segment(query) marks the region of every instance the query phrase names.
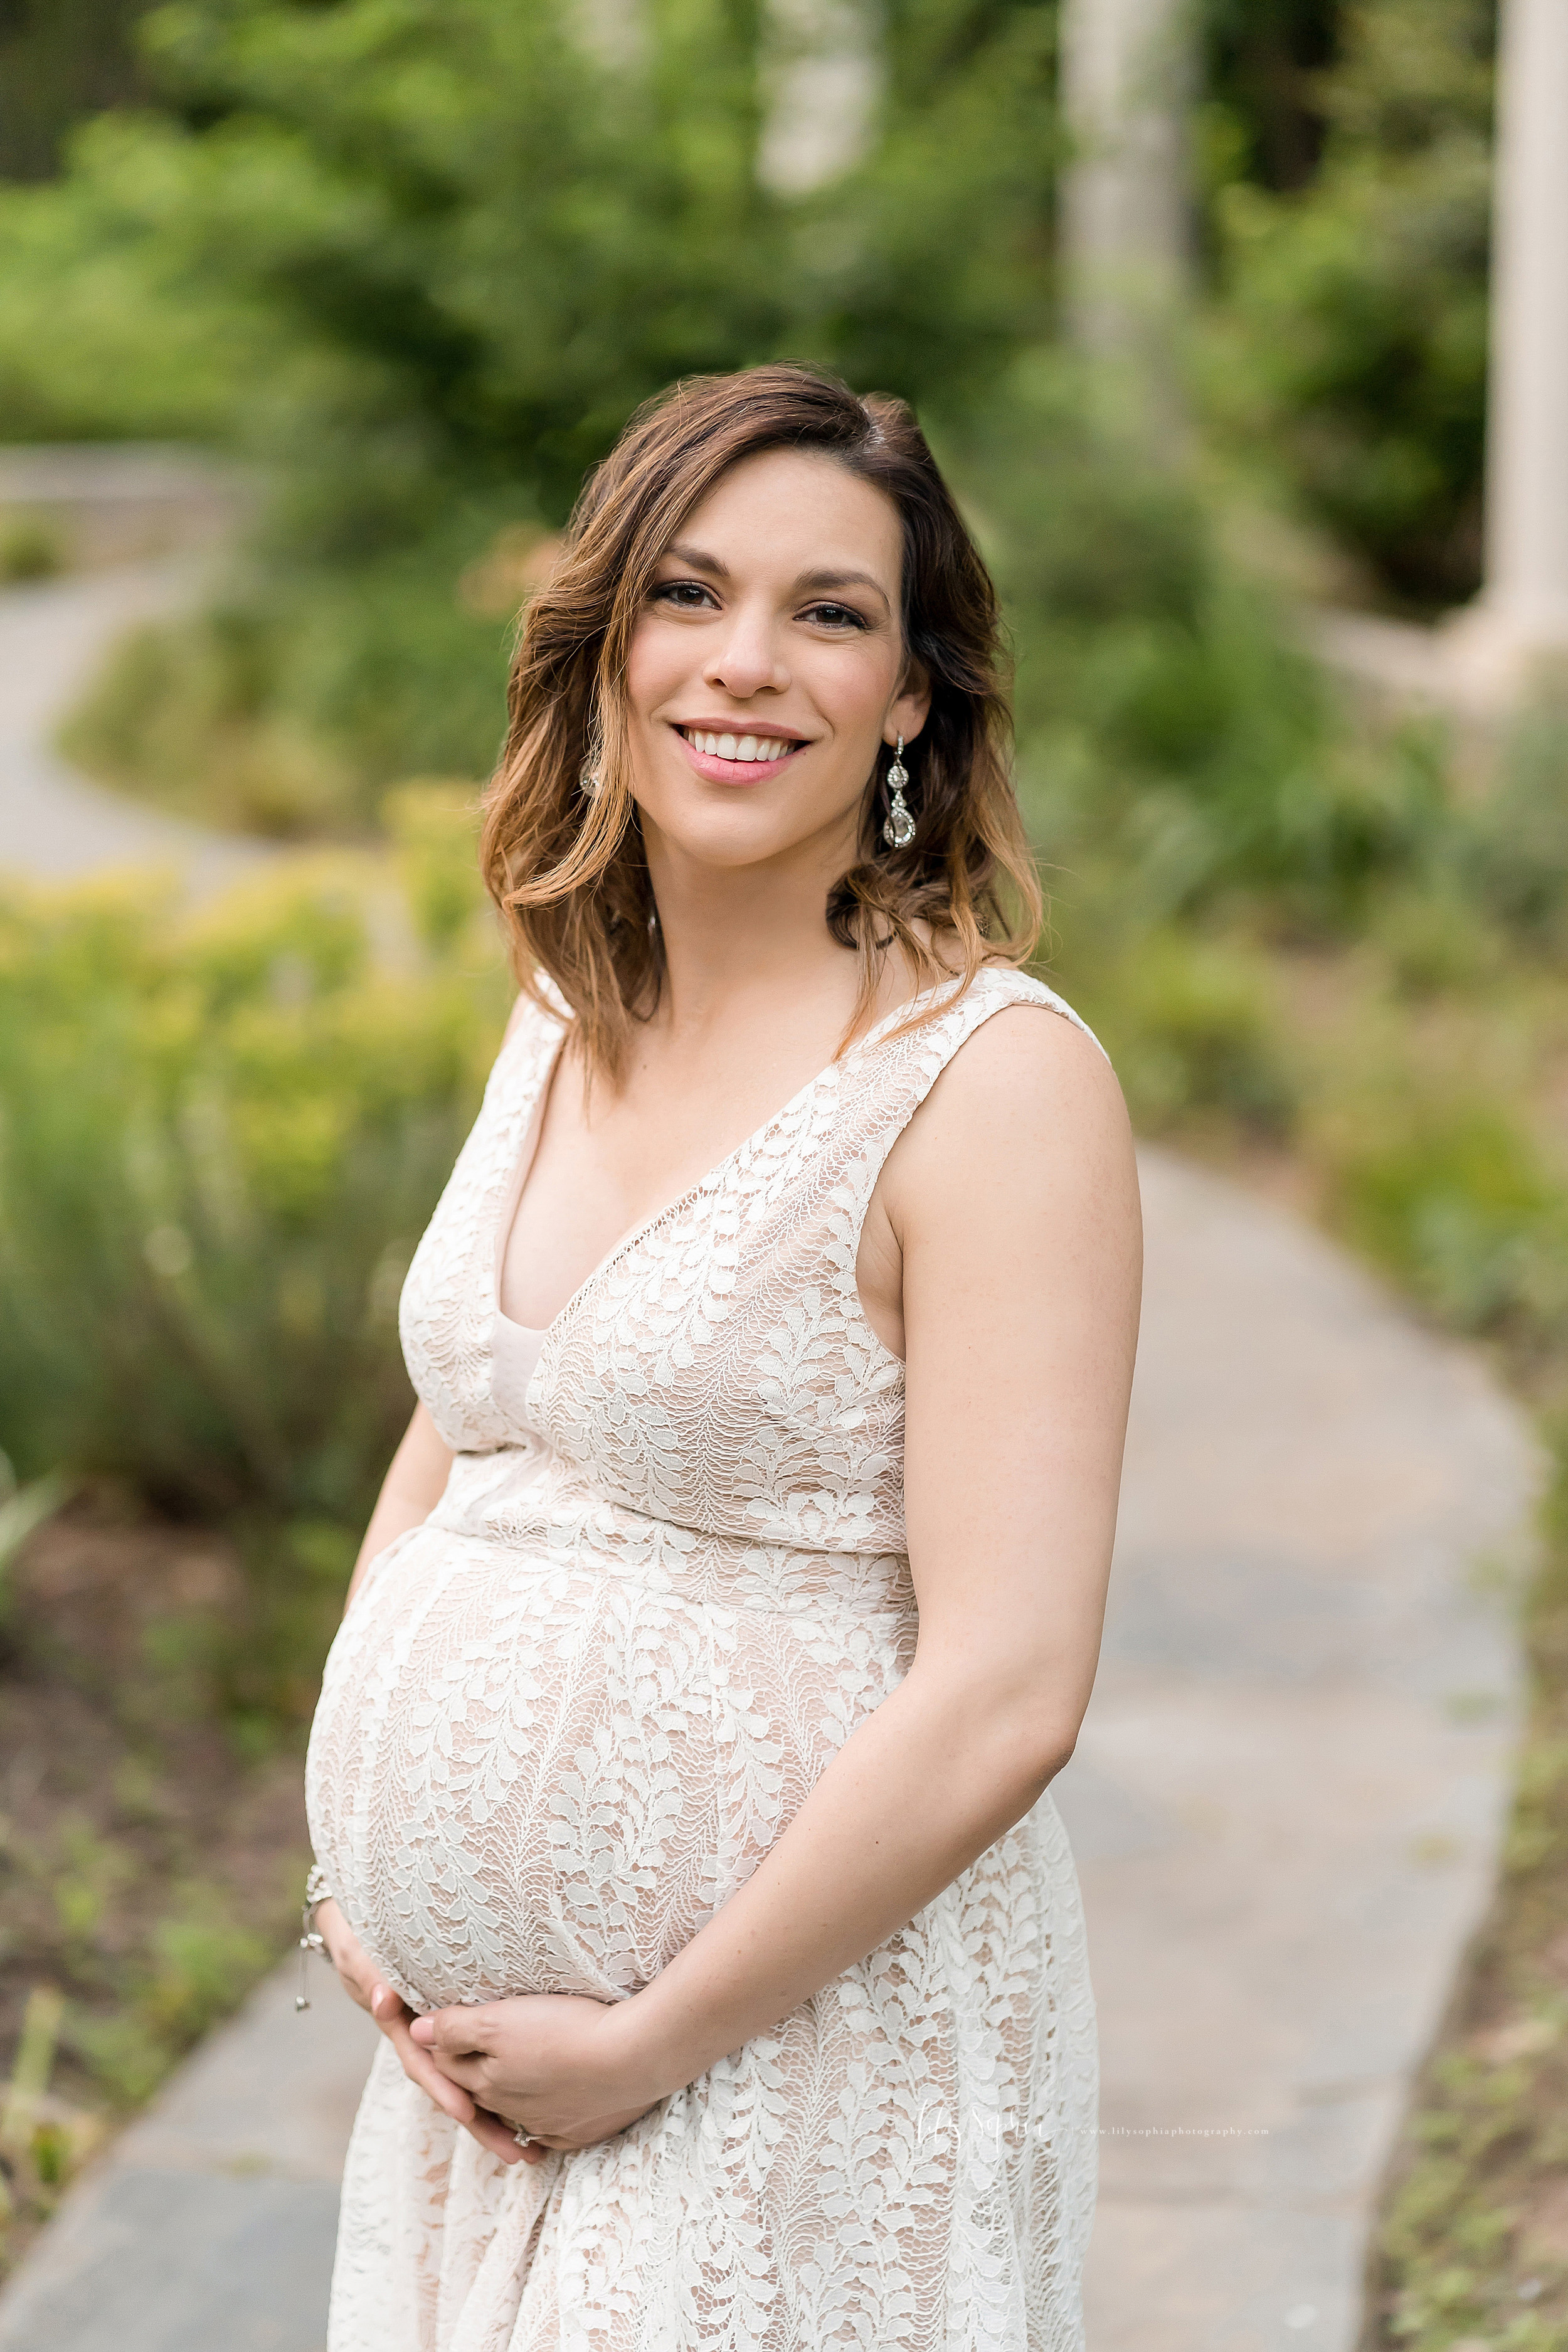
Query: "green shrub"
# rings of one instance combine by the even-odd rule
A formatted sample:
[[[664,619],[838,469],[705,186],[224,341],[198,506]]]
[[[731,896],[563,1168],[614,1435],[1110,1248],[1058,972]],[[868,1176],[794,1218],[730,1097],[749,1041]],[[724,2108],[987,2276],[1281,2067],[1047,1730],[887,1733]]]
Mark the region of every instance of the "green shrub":
[[[275,1960],[272,1944],[230,1916],[222,1888],[195,1883],[180,1890],[176,1909],[156,1925],[152,1940],[155,1963],[136,2007],[147,2028],[167,2046],[185,2047],[235,2006],[236,1990],[255,1981]]]
[[[58,737],[61,750],[78,764],[109,782],[141,792],[165,808],[210,825],[272,838],[330,835],[354,830],[358,782],[353,765],[286,716],[265,708],[278,667],[276,647],[257,614],[222,607],[199,616],[141,625],[121,641]]]
[[[1329,130],[1321,170],[1300,192],[1277,195],[1237,180],[1216,200],[1224,292],[1211,317],[1205,368],[1207,402],[1215,423],[1289,477],[1306,509],[1359,551],[1385,592],[1422,606],[1454,603],[1479,582],[1485,405],[1493,9],[1489,0],[1360,0],[1343,10],[1339,60],[1319,85]]]
[[[1173,929],[1145,935],[1121,950],[1107,970],[1089,970],[1075,999],[1111,1055],[1135,1120],[1143,1130],[1156,1132],[1216,1115],[1256,1135],[1277,1136],[1289,1129],[1298,1091],[1266,961],[1257,951]]]
[[[1396,988],[1407,997],[1418,999],[1469,987],[1500,974],[1505,967],[1506,941],[1497,926],[1451,875],[1391,888],[1373,909],[1372,934],[1386,956]]]
[[[65,554],[59,532],[46,518],[17,511],[0,517],[0,583],[25,583],[50,578],[65,567]]]
[[[507,1001],[497,951],[474,895],[468,922],[456,924],[448,895],[434,925],[427,908],[377,953],[396,893],[384,868],[343,858],[289,868],[186,919],[142,877],[51,895],[13,889],[0,906],[0,1435],[23,1477],[58,1465],[128,1475],[151,1496],[176,1511],[361,1522],[410,1403],[395,1332],[400,1278],[470,1122]],[[400,811],[411,855],[429,802],[405,801]]]
[[[1492,787],[1469,814],[1465,847],[1468,877],[1479,899],[1525,947],[1560,957],[1568,953],[1568,694],[1560,684],[1524,709],[1510,731]]]
[[[238,288],[222,286],[195,271],[198,152],[187,132],[172,121],[110,114],[87,123],[69,142],[69,172],[58,184],[27,186],[0,184],[0,408],[6,440],[220,437],[234,435],[256,386],[277,379],[287,331]]]
[[[1120,898],[1150,925],[1248,898],[1267,898],[1278,918],[1337,929],[1363,917],[1372,888],[1428,862],[1447,827],[1446,783],[1436,746],[1414,728],[1372,741],[1352,730],[1267,587],[1226,554],[1204,483],[1193,471],[1158,463],[1072,362],[1043,351],[1017,363],[975,435],[957,438],[951,455],[1001,588],[1016,647],[1020,784],[1045,856],[1066,866],[1114,866]]]
[[[458,599],[462,572],[494,535],[494,519],[458,500],[447,528],[426,546],[353,569],[282,565],[205,613],[142,626],[122,640],[60,733],[61,750],[89,772],[206,824],[274,838],[363,837],[374,832],[381,797],[390,784],[414,772],[488,773],[503,733],[510,618],[470,612]]]
[[[187,1880],[173,1887],[170,1910],[152,1921],[130,1951],[115,1950],[112,1966],[100,1971],[110,1982],[94,1988],[100,2004],[110,1983],[117,2000],[111,2009],[73,2002],[67,2013],[64,2038],[115,2105],[140,2105],[163,2081],[177,2060],[208,2028],[233,2011],[278,1958],[277,1938],[237,1917],[235,1892],[217,1884]],[[120,1853],[121,1866],[132,1867],[130,1853]]]
[[[363,834],[381,789],[413,771],[486,772],[501,734],[508,627],[461,607],[458,580],[508,524],[559,520],[638,402],[681,374],[785,354],[826,360],[950,413],[975,395],[1020,341],[1048,325],[1049,272],[1041,267],[1056,142],[1047,131],[1055,11],[1043,0],[978,11],[943,0],[892,0],[886,47],[892,68],[870,152],[830,186],[803,198],[781,195],[759,163],[781,29],[767,13],[710,0],[653,12],[636,44],[587,40],[571,0],[414,0],[302,8],[287,0],[184,0],[149,17],[151,76],[182,120],[148,115],[85,134],[60,188],[31,193],[12,216],[13,317],[0,291],[0,390],[10,370],[21,429],[91,434],[125,383],[124,430],[178,430],[156,354],[167,306],[186,298],[170,348],[202,342],[184,429],[236,439],[263,460],[273,489],[264,546],[222,616],[148,632],[125,652],[68,737],[73,756],[110,780],[217,822],[276,835]],[[66,361],[55,383],[45,298],[51,275],[60,282]],[[94,320],[110,363],[91,385],[83,362]],[[132,332],[143,311],[153,323],[145,351]]]
[[[1568,1311],[1568,1194],[1543,1163],[1538,1150],[1501,1108],[1480,1097],[1450,1094],[1391,1103],[1352,1123],[1331,1160],[1334,1209],[1349,1236],[1454,1328],[1469,1333],[1508,1329],[1527,1344],[1560,1332]]]

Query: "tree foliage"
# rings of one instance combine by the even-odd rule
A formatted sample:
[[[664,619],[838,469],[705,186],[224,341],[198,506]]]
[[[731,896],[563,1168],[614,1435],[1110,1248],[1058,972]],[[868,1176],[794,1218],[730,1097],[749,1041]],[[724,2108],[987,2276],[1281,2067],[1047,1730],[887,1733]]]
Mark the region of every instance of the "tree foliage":
[[[186,646],[145,646],[115,682],[109,765],[125,776],[172,753],[196,789],[235,768],[239,733],[266,751],[262,799],[278,826],[362,824],[382,785],[416,769],[483,772],[494,751],[504,658],[504,619],[459,609],[455,584],[505,528],[562,520],[583,478],[638,403],[681,375],[787,354],[837,364],[857,383],[905,394],[934,422],[963,415],[1021,345],[1049,328],[1055,0],[890,0],[884,83],[865,151],[850,169],[804,195],[769,184],[766,132],[784,63],[776,11],[756,0],[647,0],[612,43],[576,0],[183,0],[151,13],[144,33],[162,109],[88,125],[58,187],[0,193],[0,387],[14,433],[218,432],[263,463],[275,488],[265,549],[220,627]],[[58,363],[53,325],[63,314],[71,364]],[[94,340],[116,364],[94,371]]]
[[[1283,459],[1307,507],[1360,552],[1386,593],[1417,605],[1453,603],[1479,583],[1484,430],[1494,6],[1491,0],[1358,0],[1342,12],[1340,58],[1320,83],[1328,132],[1321,172],[1300,194],[1274,195],[1240,179],[1222,193],[1217,210],[1226,258],[1224,296],[1215,316],[1215,407],[1222,425]]]
[[[792,198],[765,184],[763,138],[783,61],[775,14],[758,0],[650,0],[610,42],[574,0],[181,0],[147,16],[144,46],[163,108],[86,138],[59,189],[0,198],[0,250],[47,244],[67,277],[91,273],[110,248],[121,288],[165,278],[174,248],[193,299],[265,322],[269,358],[233,370],[231,430],[263,451],[283,451],[300,488],[289,526],[345,554],[419,532],[463,482],[524,484],[553,520],[637,403],[678,376],[785,353],[831,360],[865,380],[951,408],[1047,318],[1055,9],[1050,0],[893,0],[887,29],[889,68],[868,152],[826,189]],[[42,309],[39,273],[23,268],[24,296]],[[27,341],[19,313],[5,344]]]
[[[149,0],[0,0],[0,178],[31,181],[50,178],[59,167],[64,142],[75,124],[90,113],[135,100],[143,94],[135,46],[135,27]]]

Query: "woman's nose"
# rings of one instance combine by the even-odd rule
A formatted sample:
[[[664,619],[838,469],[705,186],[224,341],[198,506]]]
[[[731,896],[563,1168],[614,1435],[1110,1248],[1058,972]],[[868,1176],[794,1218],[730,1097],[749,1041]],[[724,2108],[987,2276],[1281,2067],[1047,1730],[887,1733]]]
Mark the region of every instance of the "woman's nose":
[[[712,647],[704,672],[706,682],[722,688],[732,699],[744,700],[762,690],[787,688],[790,675],[783,661],[771,614],[738,610],[731,617],[730,625]]]

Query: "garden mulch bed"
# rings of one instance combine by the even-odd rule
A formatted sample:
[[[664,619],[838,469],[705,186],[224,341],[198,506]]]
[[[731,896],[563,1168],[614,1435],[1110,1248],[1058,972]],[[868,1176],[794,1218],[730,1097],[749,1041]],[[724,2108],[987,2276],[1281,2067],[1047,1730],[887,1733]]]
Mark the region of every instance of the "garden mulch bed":
[[[0,1604],[0,2074],[11,2087],[0,2114],[0,2270],[13,2263],[77,2166],[119,2117],[142,2102],[197,2036],[235,2004],[289,1943],[308,1852],[301,1789],[302,1725],[235,1710],[231,1671],[254,1614],[239,1554],[213,1530],[159,1520],[106,1486],[84,1493],[31,1538],[11,1568]]]

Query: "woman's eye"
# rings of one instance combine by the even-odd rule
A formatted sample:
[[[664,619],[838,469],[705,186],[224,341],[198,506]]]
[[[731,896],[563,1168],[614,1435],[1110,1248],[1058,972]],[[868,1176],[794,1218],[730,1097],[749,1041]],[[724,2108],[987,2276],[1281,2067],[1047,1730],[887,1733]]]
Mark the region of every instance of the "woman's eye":
[[[711,592],[701,583],[691,581],[676,581],[655,584],[652,593],[655,600],[673,604],[687,609],[700,609],[703,602],[711,600]]]
[[[862,615],[852,608],[835,604],[819,604],[809,608],[805,617],[835,628],[850,627],[863,630],[867,625]]]

